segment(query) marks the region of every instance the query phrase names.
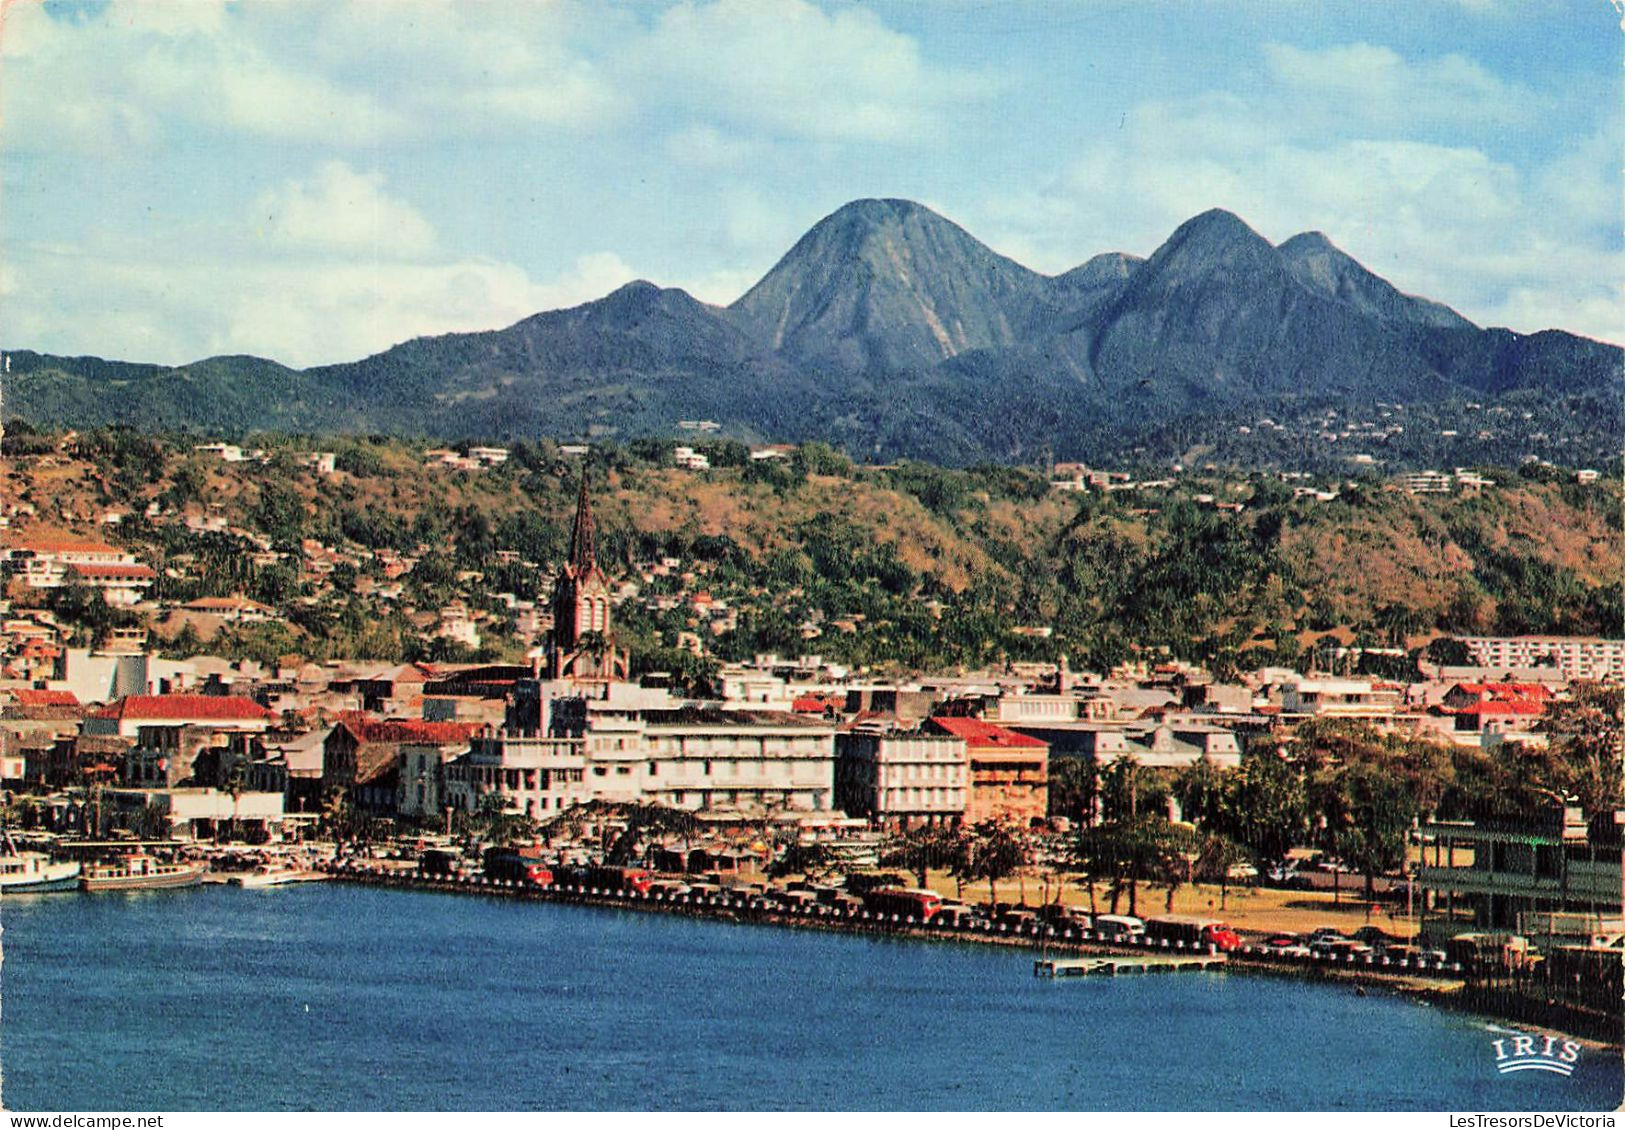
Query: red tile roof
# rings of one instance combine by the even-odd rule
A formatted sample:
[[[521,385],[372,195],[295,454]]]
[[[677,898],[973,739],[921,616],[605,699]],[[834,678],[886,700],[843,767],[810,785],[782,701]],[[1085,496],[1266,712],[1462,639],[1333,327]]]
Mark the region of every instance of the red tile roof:
[[[415,719],[381,719],[354,712],[346,712],[341,718],[339,724],[345,726],[360,743],[419,743],[441,745],[465,742],[486,726],[485,722],[433,722]]]
[[[181,721],[190,722],[215,721],[250,721],[273,720],[279,717],[276,713],[245,697],[184,694],[128,696],[95,712],[92,716],[100,719]]]
[[[1497,699],[1515,698],[1522,699],[1544,699],[1550,697],[1550,689],[1543,684],[1531,683],[1457,683],[1450,693],[1458,691],[1475,696],[1487,696]]]
[[[792,711],[799,713],[822,713],[827,709],[840,706],[844,700],[831,695],[807,694],[795,698],[792,703]]]
[[[138,564],[87,564],[77,563],[69,566],[69,571],[88,579],[152,579],[157,575],[149,566]]]
[[[1049,744],[1040,740],[979,719],[960,717],[932,717],[932,724],[950,734],[965,739],[968,748],[1047,749]]]
[[[22,706],[70,705],[75,706],[80,705],[79,700],[72,692],[64,690],[25,689],[14,689],[11,693],[15,702]]]
[[[1537,716],[1545,712],[1542,704],[1523,700],[1490,700],[1472,704],[1454,712],[1459,715],[1518,715]]]
[[[117,555],[125,552],[117,547],[105,543],[55,535],[44,535],[36,537],[20,539],[12,548],[22,551],[31,551],[37,554],[80,553],[92,553],[100,555]]]

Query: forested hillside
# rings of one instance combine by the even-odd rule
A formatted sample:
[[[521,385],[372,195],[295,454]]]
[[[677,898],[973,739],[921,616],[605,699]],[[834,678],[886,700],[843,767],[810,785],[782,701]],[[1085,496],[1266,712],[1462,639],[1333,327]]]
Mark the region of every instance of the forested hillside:
[[[1439,633],[1622,634],[1621,488],[1609,480],[1580,485],[1569,472],[1535,466],[1485,472],[1492,485],[1470,493],[1415,495],[1379,478],[1312,482],[1266,474],[1193,474],[1107,493],[1055,491],[1042,473],[1007,466],[952,470],[916,463],[863,467],[821,445],[805,445],[780,460],[753,461],[738,443],[702,445],[715,466],[699,472],[674,467],[670,445],[599,446],[583,461],[546,444],[516,444],[504,466],[469,472],[425,465],[424,449],[396,441],[266,441],[267,462],[224,463],[178,439],[107,430],[68,441],[52,433],[7,436],[6,496],[14,539],[45,529],[95,534],[126,545],[165,574],[152,595],[167,603],[241,592],[285,611],[288,623],[266,626],[262,653],[408,655],[422,646],[410,614],[460,598],[490,617],[489,651],[520,654],[526,641],[504,635],[500,594],[543,599],[565,543],[580,474],[590,474],[603,563],[614,578],[636,583],[618,617],[639,649],[654,658],[692,632],[714,658],[811,651],[858,664],[921,668],[1067,655],[1078,668],[1167,653],[1228,669],[1295,662],[1321,642],[1417,648]],[[337,451],[337,472],[323,476],[298,461],[315,446]],[[391,557],[410,563],[396,595],[383,584]],[[341,562],[333,574],[312,572],[313,553]]]

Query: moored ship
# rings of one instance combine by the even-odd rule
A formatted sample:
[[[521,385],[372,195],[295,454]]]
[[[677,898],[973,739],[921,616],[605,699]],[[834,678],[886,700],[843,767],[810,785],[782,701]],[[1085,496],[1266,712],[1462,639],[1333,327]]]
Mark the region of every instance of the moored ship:
[[[323,873],[299,868],[270,865],[258,868],[254,871],[230,876],[227,880],[229,884],[247,888],[262,888],[296,883],[325,880],[329,877]]]
[[[8,832],[0,840],[0,894],[39,893],[70,890],[78,888],[81,869],[78,862],[54,860],[45,852],[17,850]]]
[[[110,863],[93,864],[86,868],[79,881],[86,892],[175,888],[201,885],[207,867],[206,863],[163,862],[150,855],[135,854]]]

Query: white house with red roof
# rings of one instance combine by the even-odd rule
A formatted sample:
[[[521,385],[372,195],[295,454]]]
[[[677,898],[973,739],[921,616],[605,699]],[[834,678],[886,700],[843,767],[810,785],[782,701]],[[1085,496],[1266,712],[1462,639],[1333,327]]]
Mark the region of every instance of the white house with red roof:
[[[52,589],[78,583],[101,590],[108,605],[127,606],[137,603],[156,577],[154,571],[120,548],[106,543],[51,534],[41,534],[20,539],[5,551],[5,559],[20,565],[20,575],[30,588]]]
[[[1453,717],[1453,726],[1457,734],[1482,735],[1489,731],[1509,732],[1526,730],[1546,712],[1551,700],[1551,691],[1546,685],[1535,683],[1503,682],[1499,683],[1457,683],[1444,696],[1442,712]]]
[[[263,732],[279,719],[274,712],[245,697],[189,694],[130,695],[92,712],[86,719],[84,731],[87,735],[113,735],[135,738],[143,727],[170,726],[203,726],[249,732]]]

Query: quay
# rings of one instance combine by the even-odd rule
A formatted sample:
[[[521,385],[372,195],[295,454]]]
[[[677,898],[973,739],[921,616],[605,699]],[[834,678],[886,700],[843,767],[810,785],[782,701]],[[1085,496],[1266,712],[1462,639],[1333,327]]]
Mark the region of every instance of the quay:
[[[1082,957],[1063,959],[1041,959],[1034,962],[1034,977],[1064,978],[1096,975],[1115,976],[1122,974],[1166,973],[1185,971],[1204,971],[1225,968],[1228,959],[1222,953],[1197,956],[1174,956],[1152,955],[1125,957]]]

